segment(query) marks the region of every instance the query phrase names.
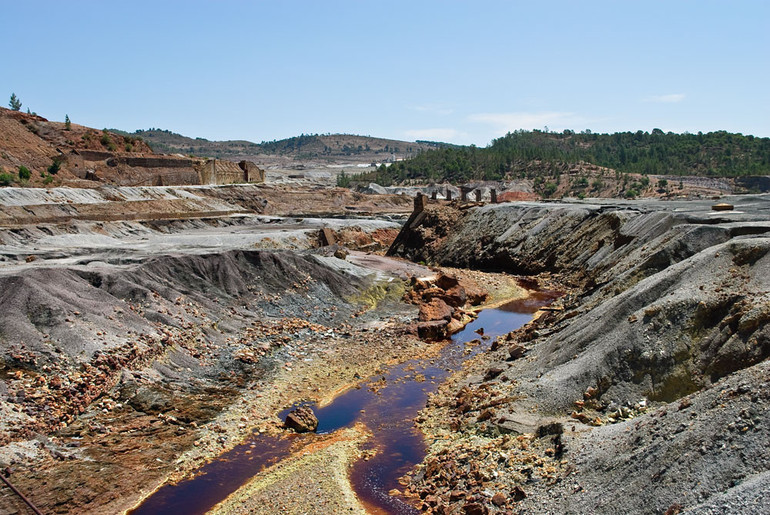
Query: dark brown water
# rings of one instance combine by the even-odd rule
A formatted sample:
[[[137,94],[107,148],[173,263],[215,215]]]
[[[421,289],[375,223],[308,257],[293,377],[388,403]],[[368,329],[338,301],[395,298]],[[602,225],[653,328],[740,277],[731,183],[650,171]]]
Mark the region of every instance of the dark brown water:
[[[462,331],[454,335],[436,357],[411,360],[390,369],[383,375],[375,377],[358,389],[352,389],[339,396],[330,404],[322,408],[311,406],[319,420],[318,433],[327,433],[362,422],[375,434],[367,446],[378,451],[372,459],[355,463],[351,472],[351,483],[358,496],[371,509],[394,514],[418,513],[416,509],[400,498],[388,495],[389,490],[401,486],[396,481],[424,458],[426,449],[425,442],[412,423],[419,411],[425,407],[429,394],[435,391],[440,383],[461,366],[463,361],[487,348],[495,337],[516,329],[531,320],[533,313],[556,298],[554,293],[540,292],[527,299],[511,302],[497,308],[484,310]],[[195,477],[177,484],[164,486],[131,513],[135,515],[170,513],[184,515],[203,514],[232,493],[263,469],[289,455],[291,445],[314,435],[294,435],[278,438],[254,434],[250,440],[225,453],[216,460],[204,466]],[[468,347],[464,344],[480,337],[475,331],[481,327],[489,338],[479,345]],[[384,377],[385,387],[371,388],[373,382],[381,382]],[[287,414],[287,410],[280,414],[282,418]]]

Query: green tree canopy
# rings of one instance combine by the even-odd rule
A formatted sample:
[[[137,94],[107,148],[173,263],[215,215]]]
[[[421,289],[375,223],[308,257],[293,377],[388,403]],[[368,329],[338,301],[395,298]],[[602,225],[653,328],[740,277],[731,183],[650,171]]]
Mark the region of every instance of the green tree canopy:
[[[21,109],[22,103],[15,94],[16,93],[12,93],[10,98],[9,107],[14,111],[18,111]]]

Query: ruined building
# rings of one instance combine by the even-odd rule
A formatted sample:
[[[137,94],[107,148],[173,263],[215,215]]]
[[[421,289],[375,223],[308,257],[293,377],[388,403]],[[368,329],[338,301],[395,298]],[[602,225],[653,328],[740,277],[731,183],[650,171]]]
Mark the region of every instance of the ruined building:
[[[211,159],[196,163],[200,180],[200,184],[224,184],[247,183],[255,183],[264,182],[264,171],[259,168],[255,163],[248,161],[241,161],[237,164],[230,161]]]
[[[125,186],[162,186],[206,184],[219,185],[242,183],[257,183],[264,182],[264,171],[251,161],[234,162],[212,159],[189,158],[184,156],[128,153],[86,150],[81,149],[70,152],[64,161],[68,169],[79,178],[97,182],[103,182]]]

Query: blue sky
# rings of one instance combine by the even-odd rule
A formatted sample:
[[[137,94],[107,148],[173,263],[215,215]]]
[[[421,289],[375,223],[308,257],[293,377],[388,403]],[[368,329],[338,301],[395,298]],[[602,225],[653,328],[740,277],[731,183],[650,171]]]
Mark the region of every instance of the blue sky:
[[[482,146],[515,128],[607,132],[658,128],[673,132],[725,130],[770,137],[770,2],[762,1],[460,1],[168,1],[2,0],[0,94],[16,93],[26,107],[52,120],[63,120],[66,113],[76,124],[132,130],[157,126],[194,137],[263,141],[310,133],[343,132],[410,140],[427,139]]]

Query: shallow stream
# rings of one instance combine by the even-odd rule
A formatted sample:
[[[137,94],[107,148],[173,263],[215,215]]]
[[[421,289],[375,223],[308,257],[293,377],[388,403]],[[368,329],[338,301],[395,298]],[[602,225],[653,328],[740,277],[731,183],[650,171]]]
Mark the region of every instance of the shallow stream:
[[[397,480],[425,457],[426,445],[421,434],[414,426],[414,419],[425,406],[429,395],[450,375],[460,368],[465,360],[488,348],[494,338],[516,329],[527,323],[539,308],[550,303],[557,296],[549,292],[539,292],[526,299],[513,301],[498,307],[481,311],[476,319],[459,332],[433,358],[418,358],[390,368],[381,375],[373,377],[359,388],[349,390],[324,407],[311,406],[319,420],[318,433],[328,433],[362,422],[374,435],[366,445],[367,449],[375,449],[378,453],[368,460],[361,460],[354,465],[350,473],[351,483],[358,496],[372,512],[401,514],[418,512],[402,498],[388,495],[389,491],[400,486]],[[251,438],[200,469],[199,473],[191,479],[162,487],[130,514],[135,515],[170,513],[188,515],[205,513],[265,468],[288,456],[292,445],[302,439],[315,437],[311,433],[280,438],[255,434]],[[282,419],[290,410],[281,413]],[[476,331],[483,332],[483,340]]]

